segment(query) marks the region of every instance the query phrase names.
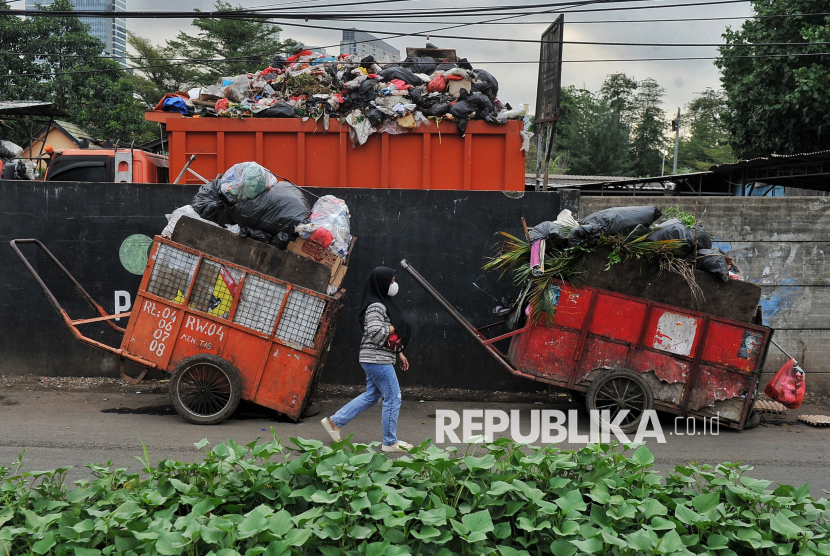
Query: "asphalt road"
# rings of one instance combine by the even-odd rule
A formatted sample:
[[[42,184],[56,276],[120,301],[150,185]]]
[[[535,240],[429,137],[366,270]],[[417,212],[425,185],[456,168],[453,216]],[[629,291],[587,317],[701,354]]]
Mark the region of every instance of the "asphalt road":
[[[140,465],[134,457],[142,454],[142,440],[148,448],[152,460],[170,459],[195,462],[202,456],[193,444],[206,437],[212,446],[226,438],[245,444],[259,437],[270,437],[270,427],[274,427],[277,436],[284,439],[295,436],[327,440],[319,422],[321,417],[332,413],[348,400],[341,399],[321,400],[323,413],[298,424],[253,406],[246,407],[231,419],[219,425],[206,427],[188,424],[174,412],[166,395],[127,393],[101,393],[11,390],[0,393],[0,465],[9,466],[25,448],[25,470],[41,470],[71,465],[70,479],[75,480],[90,476],[83,464],[112,461],[115,466],[138,470]],[[755,467],[750,476],[793,485],[810,484],[813,495],[819,497],[830,488],[830,451],[828,447],[830,427],[816,428],[794,421],[798,413],[830,413],[825,408],[805,406],[784,418],[784,424],[763,424],[755,430],[737,432],[722,427],[717,436],[700,434],[679,436],[674,434],[673,417],[661,416],[661,423],[666,436],[665,445],[649,440],[648,445],[655,455],[657,468],[663,471],[691,461],[711,463],[736,460]],[[570,406],[468,402],[424,401],[404,399],[398,427],[398,438],[414,443],[436,436],[436,410],[494,409],[522,411],[523,433],[527,433],[530,409],[566,409]],[[356,419],[343,430],[353,434],[358,442],[380,441],[380,407],[376,406]],[[588,416],[582,413],[579,432],[588,432]],[[563,444],[563,449],[574,449],[579,444]],[[679,432],[686,432],[681,424]]]

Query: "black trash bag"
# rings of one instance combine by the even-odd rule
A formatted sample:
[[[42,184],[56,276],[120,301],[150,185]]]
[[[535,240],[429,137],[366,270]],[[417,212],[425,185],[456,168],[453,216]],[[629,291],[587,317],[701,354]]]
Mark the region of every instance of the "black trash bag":
[[[296,234],[290,234],[286,231],[282,231],[275,235],[274,235],[270,243],[273,246],[278,248],[282,250],[286,250],[289,243],[294,239],[298,237]]]
[[[461,119],[466,119],[473,115],[475,111],[475,106],[472,104],[464,100],[460,100],[454,104],[449,108],[449,112],[454,118]]]
[[[492,99],[498,96],[499,84],[496,78],[491,74],[485,70],[480,69],[474,71],[474,79],[476,82],[473,86],[473,91],[479,90],[488,96]],[[484,86],[489,86],[487,91],[483,90]],[[481,89],[476,89],[477,84]]]
[[[546,244],[557,249],[562,249],[567,247],[568,237],[559,225],[552,221],[545,221],[533,227],[530,232],[530,242],[533,243],[542,239],[546,240]]]
[[[364,114],[365,116],[373,127],[376,127],[382,123],[385,117],[385,116],[380,110],[373,108],[374,109],[367,110]]]
[[[417,88],[413,88],[408,91],[408,95],[411,100],[415,105],[419,107],[423,106],[424,102],[423,96],[421,90]]]
[[[457,63],[458,67],[469,70],[473,70],[473,66],[471,64],[467,59],[468,58],[462,58],[457,61]]]
[[[647,237],[647,241],[682,240],[691,246],[694,241],[694,231],[690,229],[677,218],[673,218],[658,225]]]
[[[296,117],[296,112],[292,106],[283,102],[279,102],[255,114],[255,117],[278,118],[291,118]]]
[[[419,73],[429,75],[435,70],[437,63],[433,57],[407,57],[401,64],[401,66],[408,68],[414,73]]]
[[[281,182],[266,190],[255,198],[240,202],[232,206],[230,210],[230,216],[240,227],[245,226],[263,231],[273,236],[283,231],[293,232],[295,226],[301,223],[310,216],[311,208],[303,193],[296,185],[285,182]]]
[[[286,57],[280,54],[276,54],[271,60],[270,67],[274,69],[283,69],[287,66],[287,61]]]
[[[273,236],[264,231],[246,226],[240,226],[240,231],[239,235],[244,238],[248,238],[265,243],[271,243]]]
[[[0,145],[0,159],[4,159],[9,160],[15,158],[15,154],[2,145]]]
[[[410,69],[402,67],[387,67],[381,71],[378,75],[382,81],[387,82],[397,79],[403,80],[406,84],[414,86],[421,85],[422,83],[421,79],[414,74]]]
[[[451,109],[450,103],[445,102],[443,103],[436,104],[422,112],[429,117],[441,117],[445,115]]]
[[[234,223],[230,215],[231,204],[227,200],[222,193],[220,187],[220,180],[217,179],[209,183],[202,185],[190,204],[199,215],[205,219],[223,226]]]
[[[719,249],[699,249],[697,253],[697,258],[696,269],[714,274],[724,282],[729,282],[729,266],[726,260],[725,254]]]
[[[601,210],[582,219],[580,227],[573,231],[569,239],[569,247],[582,246],[593,247],[602,233],[609,235],[629,235],[638,228],[642,228],[644,233],[648,227],[662,216],[662,212],[654,206],[635,206],[631,207],[617,207]]]
[[[445,62],[440,63],[435,67],[434,71],[447,71],[454,68],[459,67],[454,63],[445,61]]]
[[[370,55],[361,59],[360,67],[369,70],[375,63],[375,58],[371,55]]]
[[[696,244],[698,249],[712,249],[713,245],[711,237],[704,227],[700,224],[696,224],[694,229],[692,231],[694,235],[696,229]]]
[[[357,90],[349,91],[345,97],[342,106],[343,111],[346,112],[356,109],[362,109],[368,107],[377,98],[378,94],[375,88],[376,82],[372,80],[367,79],[360,84]]]
[[[474,92],[462,97],[462,99],[471,104],[476,108],[476,111],[482,113],[488,111],[493,112],[493,105],[491,100],[485,95],[479,92]],[[461,89],[462,93],[466,91],[466,89]]]

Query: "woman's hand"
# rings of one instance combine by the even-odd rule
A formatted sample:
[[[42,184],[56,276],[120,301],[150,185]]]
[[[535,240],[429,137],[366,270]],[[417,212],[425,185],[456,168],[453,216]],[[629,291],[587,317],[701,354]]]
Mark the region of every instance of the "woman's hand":
[[[390,334],[390,335],[395,333],[395,327],[392,325],[389,326]]]
[[[404,352],[400,352],[399,351],[398,356],[401,366],[401,370],[406,372],[409,368],[409,364],[407,359],[403,353]]]

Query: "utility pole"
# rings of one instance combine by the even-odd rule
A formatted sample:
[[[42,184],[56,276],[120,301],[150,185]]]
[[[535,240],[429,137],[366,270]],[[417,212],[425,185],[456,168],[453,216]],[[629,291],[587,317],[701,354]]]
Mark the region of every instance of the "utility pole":
[[[665,151],[663,151],[663,158],[662,165],[661,176],[664,176],[665,174],[665,159],[667,152]]]
[[[675,175],[677,174],[677,161],[678,157],[679,137],[680,120],[681,114],[680,108],[678,108],[677,119],[672,122],[672,129],[676,132],[674,154],[674,158],[672,174]]]

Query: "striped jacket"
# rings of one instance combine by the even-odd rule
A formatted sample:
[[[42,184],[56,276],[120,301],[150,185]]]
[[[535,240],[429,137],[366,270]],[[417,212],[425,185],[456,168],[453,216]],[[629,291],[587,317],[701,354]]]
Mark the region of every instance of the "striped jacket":
[[[390,350],[386,348],[385,344],[390,334],[391,321],[387,315],[385,306],[381,303],[372,303],[366,310],[363,336],[361,340],[359,355],[359,362],[368,364],[393,365],[396,359],[396,354]]]

